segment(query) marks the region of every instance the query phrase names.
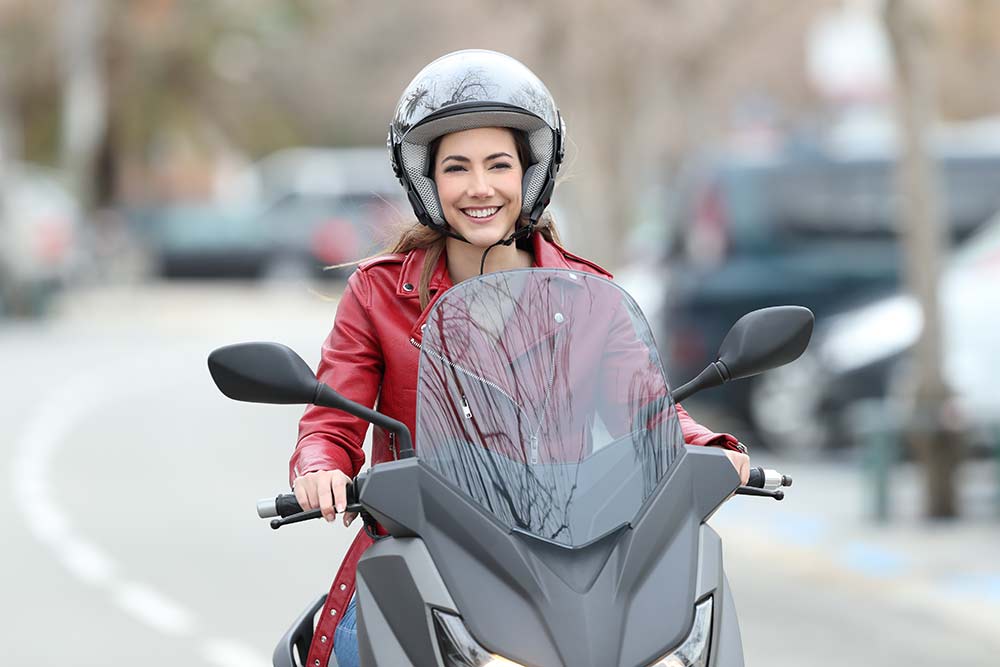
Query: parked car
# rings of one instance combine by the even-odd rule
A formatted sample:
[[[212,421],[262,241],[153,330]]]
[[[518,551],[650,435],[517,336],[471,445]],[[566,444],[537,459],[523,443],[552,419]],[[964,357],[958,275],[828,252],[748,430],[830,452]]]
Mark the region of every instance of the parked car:
[[[168,278],[255,278],[261,275],[271,256],[268,237],[254,210],[247,207],[196,202],[172,204],[160,207],[152,207],[132,215],[136,232],[146,246],[156,274]]]
[[[70,279],[80,267],[83,257],[83,236],[81,208],[56,171],[27,163],[9,162],[2,169],[0,188],[0,313],[30,316],[43,314],[52,295]]]
[[[692,376],[706,365],[728,328],[745,312],[772,305],[795,304],[811,308],[819,321],[898,288],[901,262],[900,247],[895,230],[894,164],[889,153],[870,152],[833,156],[816,153],[723,157],[690,171],[677,188],[670,243],[673,250],[665,264],[670,288],[658,327],[658,341],[669,366],[681,377]],[[951,239],[963,239],[976,230],[1000,205],[1000,153],[970,150],[939,148],[938,159],[947,208],[945,216]],[[747,381],[714,393],[710,400],[732,409],[735,417],[754,424],[748,398],[754,383]]]
[[[283,273],[341,276],[349,270],[325,271],[323,267],[357,260],[380,250],[391,234],[390,228],[409,208],[403,196],[403,191],[393,174],[384,147],[324,148],[301,147],[279,150],[254,164],[262,222],[273,245],[272,272]]]
[[[341,194],[307,195],[292,193],[277,201],[260,214],[260,224],[266,231],[271,253],[268,271],[272,276],[289,275],[311,275],[319,277],[342,277],[350,270],[349,266],[331,271],[328,267],[354,261],[378,252],[385,243],[389,228],[399,210],[384,197],[376,193],[346,192]]]
[[[325,267],[361,259],[378,251],[389,235],[388,229],[402,209],[402,190],[393,176],[384,149],[355,148],[343,149],[298,148],[281,150],[257,162],[240,179],[241,186],[215,201],[173,204],[132,215],[163,275],[170,277],[301,277],[342,276],[347,270],[327,272]]]
[[[760,433],[774,447],[789,453],[806,455],[852,442],[853,433],[848,418],[850,406],[859,399],[892,397],[899,400],[912,367],[912,349],[923,329],[923,314],[917,301],[906,293],[897,293],[835,316],[817,328],[805,357],[755,384],[750,395],[750,409]],[[939,294],[943,336],[943,359],[945,379],[955,394],[957,411],[973,431],[997,437],[990,430],[1000,427],[1000,392],[996,392],[997,374],[1000,369],[1000,349],[996,344],[1000,322],[1000,213],[955,252],[942,276]]]

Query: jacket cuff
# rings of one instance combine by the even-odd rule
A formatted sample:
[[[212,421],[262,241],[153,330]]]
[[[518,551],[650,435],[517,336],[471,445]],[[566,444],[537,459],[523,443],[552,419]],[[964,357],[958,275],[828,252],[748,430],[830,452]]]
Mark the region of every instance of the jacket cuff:
[[[354,478],[354,469],[350,456],[341,448],[324,443],[301,443],[291,464],[289,480],[290,486],[294,485],[294,480],[308,473],[320,471],[339,470],[350,477]]]
[[[718,434],[718,437],[706,443],[706,446],[716,447],[745,454],[749,453],[748,447],[733,436],[728,434]]]

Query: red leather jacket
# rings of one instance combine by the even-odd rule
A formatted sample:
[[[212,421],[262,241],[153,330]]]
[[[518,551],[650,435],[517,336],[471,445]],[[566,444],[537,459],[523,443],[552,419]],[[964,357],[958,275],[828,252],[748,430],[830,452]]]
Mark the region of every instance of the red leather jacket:
[[[425,310],[420,308],[417,287],[426,251],[414,250],[408,253],[380,256],[362,263],[349,279],[338,307],[333,328],[324,343],[317,377],[347,398],[369,407],[377,403],[379,411],[407,425],[413,433],[416,419],[416,391],[421,327],[438,296],[452,286],[443,252],[430,281],[431,302]],[[365,460],[362,445],[369,423],[340,411],[310,405],[300,421],[298,443],[290,461],[290,480],[312,471],[339,469],[352,477],[360,473]],[[332,647],[333,631],[354,590],[354,573],[358,558],[372,542],[362,530],[347,553],[327,600],[309,655],[309,664],[327,664]],[[574,255],[536,233],[531,236],[535,267],[571,269],[611,278],[611,274],[599,266]],[[738,449],[736,437],[726,434],[717,434],[698,424],[678,404],[677,411],[686,444],[709,445]],[[382,429],[374,428],[371,463],[375,464],[396,458],[395,445]]]

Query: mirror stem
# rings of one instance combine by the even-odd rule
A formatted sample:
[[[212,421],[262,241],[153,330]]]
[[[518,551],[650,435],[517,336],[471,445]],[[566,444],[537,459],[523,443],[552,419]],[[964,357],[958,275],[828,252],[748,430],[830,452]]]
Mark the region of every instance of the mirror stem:
[[[697,377],[672,392],[672,396],[674,403],[679,403],[695,393],[704,389],[711,387],[718,386],[729,380],[731,377],[725,365],[718,361],[716,361],[707,366]]]
[[[341,410],[378,426],[395,434],[399,445],[399,459],[415,457],[411,435],[406,425],[401,422],[346,398],[340,395],[327,385],[318,381],[315,397],[312,402],[316,405]]]

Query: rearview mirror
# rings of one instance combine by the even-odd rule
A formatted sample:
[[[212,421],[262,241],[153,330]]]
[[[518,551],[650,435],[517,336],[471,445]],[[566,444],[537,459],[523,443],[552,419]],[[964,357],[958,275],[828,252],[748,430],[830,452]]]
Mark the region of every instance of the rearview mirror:
[[[814,323],[813,313],[809,309],[798,306],[778,306],[754,311],[743,316],[732,327],[720,347],[718,359],[707,367],[694,379],[673,392],[674,401],[678,402],[703,389],[720,385],[731,380],[749,377],[794,361],[804,352],[810,340]]]
[[[248,402],[278,404],[312,404],[341,410],[395,433],[399,444],[400,459],[414,456],[411,436],[407,427],[401,422],[344,397],[317,379],[305,361],[291,349],[278,343],[254,342],[229,345],[215,350],[209,355],[208,366],[213,379],[222,393],[231,399]]]
[[[256,342],[230,345],[215,350],[209,355],[208,364],[211,376],[222,393],[231,399],[248,402],[278,404],[307,404],[314,403],[319,392],[320,383],[304,360],[291,349],[281,344]]]

